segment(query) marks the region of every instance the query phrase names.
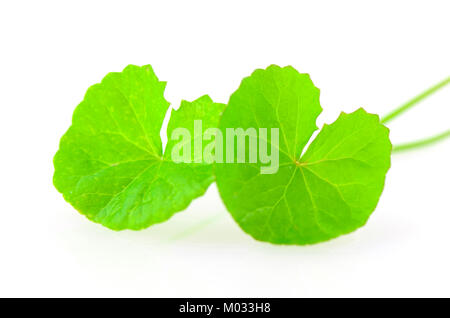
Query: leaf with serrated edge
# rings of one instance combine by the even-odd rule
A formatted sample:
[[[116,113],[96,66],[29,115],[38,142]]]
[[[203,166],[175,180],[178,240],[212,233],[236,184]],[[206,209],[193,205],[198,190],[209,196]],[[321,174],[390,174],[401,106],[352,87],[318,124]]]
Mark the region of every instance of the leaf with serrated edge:
[[[54,177],[54,185],[77,210],[93,221],[115,230],[129,229],[138,230],[166,220],[175,213],[186,208],[193,199],[202,195],[214,180],[213,168],[211,164],[202,163],[175,163],[171,161],[170,154],[163,154],[160,132],[169,103],[164,99],[165,82],[159,81],[150,65],[141,67],[130,65],[119,73],[109,73],[100,83],[89,88],[84,99],[75,110],[71,126],[61,140],[59,149],[54,159],[55,172]],[[192,132],[193,120],[202,119],[204,130],[210,127],[217,127],[224,105],[215,103],[206,95],[192,102],[183,101],[178,111],[172,111],[168,129],[168,137],[174,127],[185,127]],[[168,140],[169,145],[174,141]]]
[[[245,163],[216,164],[216,180],[220,194],[228,210],[243,230],[258,240],[281,244],[310,244],[328,240],[353,231],[364,225],[376,207],[384,186],[386,173],[390,167],[391,144],[389,138],[389,130],[381,124],[378,117],[360,109],[350,114],[342,113],[332,125],[325,125],[303,155],[303,150],[317,127],[316,120],[322,110],[319,101],[319,91],[314,85],[307,74],[301,74],[291,67],[282,68],[273,65],[264,70],[256,70],[251,76],[244,79],[238,89],[231,97],[220,122],[220,128],[224,133],[226,128],[279,128],[279,171],[274,174],[261,174],[260,169],[264,164],[259,161],[255,164]]]

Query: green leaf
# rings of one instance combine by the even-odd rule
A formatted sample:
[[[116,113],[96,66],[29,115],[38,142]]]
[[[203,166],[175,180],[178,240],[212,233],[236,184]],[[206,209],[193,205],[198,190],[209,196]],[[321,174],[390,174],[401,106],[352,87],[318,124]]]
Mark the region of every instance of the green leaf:
[[[186,208],[193,199],[202,195],[214,180],[213,166],[204,162],[196,163],[173,163],[167,150],[163,156],[160,130],[169,104],[164,98],[165,83],[158,80],[150,65],[139,67],[130,65],[120,73],[110,73],[100,83],[89,88],[84,99],[75,110],[71,127],[61,139],[60,148],[54,159],[55,172],[54,177],[54,185],[75,208],[91,220],[115,230],[129,229],[138,230],[166,220],[175,213]],[[217,127],[224,105],[213,103],[207,95],[191,103],[183,101],[179,110],[172,112],[168,130],[169,138],[174,127],[185,127],[191,131],[194,119],[203,119],[203,128]],[[168,145],[174,144],[174,140],[169,140]]]
[[[282,68],[273,65],[264,70],[256,70],[251,76],[244,79],[239,88],[231,97],[220,123],[220,128],[224,134],[227,128],[279,128],[279,149],[272,147],[273,151],[279,150],[279,170],[273,174],[261,174],[261,167],[266,165],[259,160],[255,163],[228,163],[216,165],[216,180],[220,194],[228,210],[243,230],[258,240],[282,244],[311,244],[327,240],[351,232],[364,225],[376,207],[384,186],[385,177],[390,165],[391,145],[387,128],[381,124],[378,116],[366,113],[362,108],[351,114],[342,113],[332,125],[325,125],[304,154],[303,150],[317,128],[316,120],[322,109],[319,103],[319,90],[315,87],[307,74],[301,74],[291,67]],[[250,156],[246,147],[246,157]]]

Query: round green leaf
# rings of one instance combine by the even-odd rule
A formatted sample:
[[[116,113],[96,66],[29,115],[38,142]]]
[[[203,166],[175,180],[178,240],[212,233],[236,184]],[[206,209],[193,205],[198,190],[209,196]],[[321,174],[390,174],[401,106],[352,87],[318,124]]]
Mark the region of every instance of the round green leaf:
[[[59,149],[54,158],[54,185],[77,210],[93,221],[115,230],[129,229],[138,230],[166,220],[175,213],[186,208],[193,199],[202,195],[214,180],[213,166],[204,162],[192,163],[176,163],[171,160],[170,151],[163,155],[160,131],[169,104],[164,98],[165,82],[160,82],[149,65],[141,67],[130,65],[121,72],[108,74],[100,83],[89,88],[84,99],[75,110],[72,125],[61,140]],[[224,105],[215,103],[206,95],[191,103],[183,101],[179,110],[172,112],[168,128],[168,137],[175,128],[183,127],[192,132],[194,120],[203,119],[203,129],[210,127],[217,127]],[[175,142],[169,138],[168,146]]]
[[[279,151],[279,170],[273,174],[261,174],[261,167],[267,165],[258,159],[256,163],[225,163],[216,165],[216,179],[220,194],[228,210],[243,230],[258,240],[281,244],[310,244],[328,240],[353,231],[364,225],[376,207],[384,186],[386,173],[390,167],[391,145],[388,129],[380,123],[379,117],[360,109],[350,114],[342,113],[332,125],[325,125],[306,151],[302,151],[317,128],[316,120],[322,109],[319,102],[319,92],[307,74],[301,74],[291,67],[282,68],[273,65],[264,70],[256,70],[251,76],[244,79],[239,88],[231,97],[219,125],[224,136],[227,128],[279,128],[279,147],[272,147],[272,151]],[[246,159],[250,156],[246,147]]]

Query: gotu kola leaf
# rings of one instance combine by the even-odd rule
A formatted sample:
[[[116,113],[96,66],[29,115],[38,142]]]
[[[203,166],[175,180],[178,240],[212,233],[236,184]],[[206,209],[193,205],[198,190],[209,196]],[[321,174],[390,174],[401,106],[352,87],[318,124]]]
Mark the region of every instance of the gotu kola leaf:
[[[387,171],[390,167],[391,145],[387,128],[381,124],[378,117],[360,109],[350,114],[342,113],[332,125],[325,125],[306,151],[302,151],[317,128],[316,120],[322,110],[319,101],[319,92],[307,74],[301,74],[291,67],[282,68],[273,65],[264,70],[256,70],[251,76],[244,79],[236,92],[231,96],[220,123],[220,129],[225,134],[227,128],[279,128],[279,147],[272,147],[272,151],[279,151],[279,170],[272,174],[261,174],[261,167],[267,165],[258,158],[257,163],[225,163],[216,165],[216,180],[221,197],[233,217],[243,230],[258,240],[282,244],[311,244],[327,240],[352,231],[364,225],[375,208],[383,189]],[[246,157],[250,157],[246,147]]]
[[[204,162],[194,163],[174,163],[168,151],[163,154],[160,130],[169,104],[164,98],[165,82],[160,82],[149,65],[141,67],[130,65],[121,72],[108,74],[101,83],[89,87],[84,99],[75,110],[71,126],[61,140],[59,149],[54,159],[54,185],[75,208],[90,219],[114,230],[130,229],[138,230],[166,220],[175,213],[184,209],[193,199],[202,195],[214,180],[213,166]],[[183,127],[192,132],[194,119],[203,119],[202,128],[217,127],[224,105],[215,103],[206,95],[191,103],[183,101],[179,109],[172,112],[168,127],[169,138],[174,128]],[[171,148],[175,141],[169,139],[167,147]]]

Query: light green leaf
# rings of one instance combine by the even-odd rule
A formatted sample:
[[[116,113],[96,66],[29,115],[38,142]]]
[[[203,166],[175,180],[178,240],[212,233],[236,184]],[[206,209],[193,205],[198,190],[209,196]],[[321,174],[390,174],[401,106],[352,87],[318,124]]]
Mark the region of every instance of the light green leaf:
[[[391,145],[387,128],[381,124],[379,118],[360,109],[351,114],[342,113],[333,124],[324,126],[307,151],[302,155],[305,146],[316,129],[316,119],[322,110],[319,103],[319,90],[315,87],[307,74],[301,74],[291,67],[282,68],[273,65],[264,70],[256,70],[251,76],[244,79],[239,88],[231,97],[220,123],[220,128],[225,134],[226,128],[279,128],[279,149],[272,147],[273,152],[279,150],[279,171],[273,174],[261,174],[261,167],[266,165],[259,160],[255,163],[229,163],[216,165],[216,180],[222,199],[233,217],[243,230],[258,240],[282,244],[311,244],[327,240],[351,232],[364,225],[375,208],[384,187],[385,177],[390,165]]]
[[[204,162],[196,163],[173,163],[169,152],[163,155],[160,134],[162,123],[169,104],[164,98],[165,83],[158,80],[150,65],[139,67],[130,65],[120,73],[110,73],[100,83],[89,88],[84,99],[75,110],[71,127],[61,139],[60,148],[54,158],[54,185],[77,210],[93,221],[115,230],[129,229],[138,230],[166,220],[175,213],[186,208],[193,199],[202,195],[214,180],[212,165]],[[217,126],[224,105],[213,103],[207,95],[191,103],[183,101],[179,110],[172,112],[168,130],[169,138],[174,127],[185,127],[191,131],[195,119],[202,119],[204,129]],[[172,145],[175,141],[169,140],[168,144]]]

